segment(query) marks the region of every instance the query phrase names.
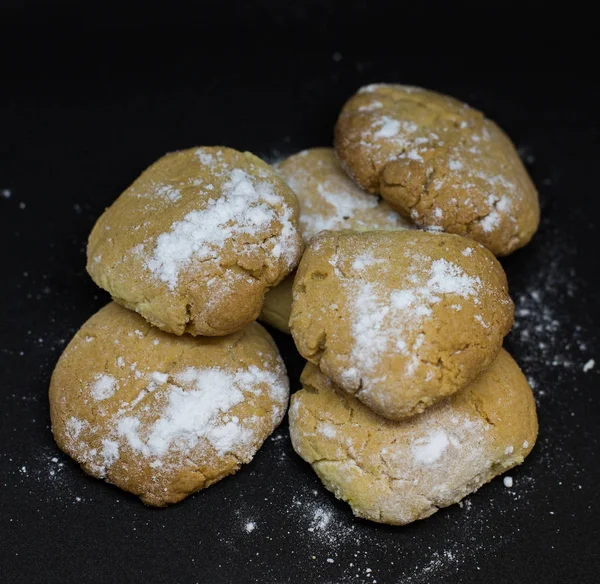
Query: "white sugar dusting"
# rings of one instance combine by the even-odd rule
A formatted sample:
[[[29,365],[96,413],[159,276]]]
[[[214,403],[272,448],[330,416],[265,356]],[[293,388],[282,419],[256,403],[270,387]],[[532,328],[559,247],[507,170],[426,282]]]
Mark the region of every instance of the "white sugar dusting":
[[[232,452],[239,458],[247,459],[256,440],[255,431],[259,418],[252,416],[242,419],[230,412],[237,406],[264,391],[268,392],[273,402],[273,422],[278,423],[282,417],[289,392],[289,384],[280,366],[271,371],[252,366],[232,371],[215,368],[188,368],[168,374],[158,371],[147,373],[146,385],[130,404],[123,402],[116,414],[107,414],[101,409],[98,416],[110,416],[103,424],[102,449],[90,448],[89,442],[101,429],[91,426],[89,422],[72,417],[66,422],[66,433],[73,449],[77,451],[80,461],[87,461],[94,472],[101,476],[121,457],[123,448],[128,448],[143,457],[150,459],[148,463],[154,469],[165,468],[171,454],[187,456],[210,449],[219,457]],[[106,376],[96,379],[103,392],[116,386],[116,379]]]
[[[350,375],[354,375],[354,382],[358,383],[360,378],[373,384],[378,380],[371,375],[379,368],[382,356],[392,344],[403,353],[413,356],[408,361],[406,373],[411,374],[418,362],[417,350],[424,341],[423,335],[417,335],[409,347],[409,338],[422,327],[424,320],[432,315],[432,307],[449,295],[475,299],[481,287],[481,280],[468,274],[457,265],[444,259],[438,259],[431,262],[428,270],[423,273],[415,268],[407,279],[408,286],[388,292],[372,281],[362,282],[353,281],[348,286],[355,317],[351,327],[354,341],[352,354],[356,364],[355,368],[348,373],[348,382],[351,382]],[[360,257],[353,261],[358,262],[355,267],[363,268],[372,264]]]
[[[304,165],[297,167],[292,164],[281,169],[281,174],[298,198],[300,205],[299,225],[304,241],[308,242],[314,235],[324,230],[358,229],[363,230],[390,230],[411,228],[411,225],[383,201],[361,189],[348,178],[333,155],[329,158],[320,153],[306,151]],[[310,164],[314,164],[314,173],[310,167]]]
[[[292,222],[292,209],[280,195],[276,194],[269,183],[252,177],[243,169],[235,168],[228,171],[228,180],[223,184],[220,196],[209,200],[203,209],[190,212],[181,220],[174,223],[169,231],[158,236],[152,256],[146,263],[149,270],[172,290],[176,287],[180,271],[193,260],[200,262],[215,259],[226,244],[240,245],[251,246],[261,246],[275,258],[283,258],[289,267],[296,257],[297,247],[295,236],[296,230]],[[264,234],[268,234],[267,242],[263,243]],[[206,157],[211,155],[201,152],[199,156]]]
[[[414,440],[412,444],[411,449],[414,459],[418,462],[424,464],[431,464],[435,462],[443,455],[450,443],[448,436],[444,430],[437,430],[424,437]]]
[[[400,121],[391,118],[387,116],[382,116],[378,122],[379,128],[373,135],[374,138],[388,138],[393,137],[397,135],[399,131],[401,126]]]
[[[332,438],[336,436],[336,431],[335,426],[331,424],[321,423],[320,423],[317,429],[317,431],[323,435],[328,438]]]
[[[101,374],[96,376],[95,381],[91,389],[90,393],[93,398],[100,401],[107,399],[113,395],[117,388],[117,381],[113,376],[106,374]]]
[[[484,232],[491,232],[500,226],[503,215],[504,216],[510,211],[512,204],[510,200],[506,196],[492,202],[492,211],[479,222]]]

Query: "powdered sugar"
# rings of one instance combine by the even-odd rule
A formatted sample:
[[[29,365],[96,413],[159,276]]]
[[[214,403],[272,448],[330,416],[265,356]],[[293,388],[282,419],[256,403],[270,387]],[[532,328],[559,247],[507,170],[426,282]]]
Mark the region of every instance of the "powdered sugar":
[[[117,388],[117,381],[113,376],[106,374],[101,374],[96,376],[95,382],[92,386],[90,393],[93,398],[100,401],[107,399],[113,395]]]
[[[148,373],[146,385],[131,403],[123,402],[120,409],[102,423],[102,429],[93,427],[86,421],[71,417],[67,422],[66,429],[72,448],[77,451],[78,460],[87,462],[96,475],[103,476],[120,458],[125,448],[148,460],[150,468],[166,470],[170,464],[180,464],[180,456],[188,457],[211,450],[220,457],[230,452],[242,460],[250,459],[258,439],[255,432],[261,420],[255,416],[239,416],[232,413],[235,408],[264,391],[268,392],[273,404],[274,423],[278,423],[283,415],[289,390],[286,379],[278,367],[272,371],[250,366],[236,370],[188,367],[168,374],[158,371]],[[100,432],[102,449],[89,447],[89,441]],[[104,410],[99,410],[99,419],[107,415]],[[103,378],[100,383],[107,385],[107,381]]]
[[[275,192],[271,184],[265,180],[259,180],[240,168],[226,169],[227,178],[218,197],[209,199],[203,209],[192,211],[185,215],[183,219],[174,223],[169,231],[158,236],[153,253],[146,265],[153,274],[173,290],[177,284],[180,271],[192,261],[200,262],[215,259],[225,245],[241,242],[247,246],[260,246],[276,258],[283,258],[290,268],[299,249],[295,238],[296,230],[292,222],[293,209],[288,205],[283,197]],[[209,154],[200,151],[207,165]]]
[[[450,444],[449,438],[445,431],[441,430],[437,430],[424,437],[414,440],[411,449],[414,458],[417,462],[428,465],[437,461],[442,455]]]
[[[399,131],[401,126],[400,121],[391,118],[387,116],[383,116],[378,120],[377,125],[379,128],[373,135],[374,138],[388,138],[393,137],[397,135]]]
[[[296,194],[300,204],[300,229],[306,243],[319,232],[325,230],[355,229],[362,230],[388,230],[410,228],[410,224],[377,197],[364,191],[351,181],[340,166],[331,150],[316,149],[305,151],[292,157],[282,165],[280,171],[284,179]]]
[[[510,211],[512,205],[510,199],[503,197],[493,203],[492,204],[492,211],[481,220],[480,224],[484,232],[488,233],[497,228],[500,224],[502,217]]]
[[[155,196],[164,197],[168,199],[172,202],[178,201],[182,197],[181,193],[179,189],[173,188],[167,185],[158,185],[155,190]]]
[[[407,284],[406,288],[389,291],[372,281],[359,282],[353,281],[347,286],[355,316],[352,325],[354,344],[352,352],[356,365],[354,372],[356,384],[360,377],[375,384],[377,379],[371,377],[379,368],[381,360],[392,343],[402,352],[409,356],[405,372],[411,375],[418,362],[417,350],[424,341],[423,335],[413,336],[421,329],[424,320],[432,315],[432,307],[449,295],[476,300],[482,283],[479,277],[469,275],[457,265],[444,259],[431,260],[428,270],[422,271],[415,268],[406,279]],[[360,265],[367,265],[363,260]]]
[[[317,431],[323,435],[328,438],[332,438],[336,436],[336,430],[334,425],[326,423],[319,423],[318,428],[317,426]]]
[[[251,432],[233,421],[223,424],[219,416],[245,400],[234,375],[215,369],[204,370],[189,368],[176,375],[176,381],[188,390],[173,385],[168,388],[167,406],[161,416],[148,430],[144,440],[140,436],[139,429],[140,421],[133,417],[124,417],[117,423],[117,431],[120,436],[125,437],[130,447],[149,457],[163,457],[175,443],[178,449],[188,450],[196,446],[200,438],[206,438],[220,455],[232,450],[238,443],[248,444],[252,438]]]

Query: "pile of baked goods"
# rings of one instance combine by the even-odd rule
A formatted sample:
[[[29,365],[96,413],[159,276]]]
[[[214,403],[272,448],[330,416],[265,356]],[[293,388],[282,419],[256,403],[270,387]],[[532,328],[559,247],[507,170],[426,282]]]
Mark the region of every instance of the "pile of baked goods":
[[[89,238],[87,271],[115,300],[89,319],[77,333],[57,363],[50,387],[52,427],[57,444],[89,473],[135,494],[154,507],[174,503],[232,473],[252,457],[285,416],[290,384],[277,347],[258,319],[292,335],[299,352],[307,361],[288,413],[292,446],[337,497],[349,503],[355,515],[383,523],[406,524],[457,502],[494,477],[523,462],[536,441],[537,421],[534,398],[523,373],[501,345],[515,317],[505,274],[497,258],[529,243],[539,223],[539,197],[511,142],[490,119],[456,99],[414,87],[378,84],[364,87],[345,104],[335,127],[335,147],[304,150],[272,167],[251,154],[222,147],[203,147],[168,154],[149,167],[100,217]]]

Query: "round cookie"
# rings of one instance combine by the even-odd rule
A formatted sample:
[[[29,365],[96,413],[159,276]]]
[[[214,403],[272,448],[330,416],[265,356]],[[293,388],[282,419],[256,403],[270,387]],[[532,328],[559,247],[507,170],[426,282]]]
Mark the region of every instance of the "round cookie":
[[[513,322],[514,306],[508,294],[506,277],[500,264],[490,251],[474,241],[456,235],[413,230],[380,232],[323,232],[313,238],[299,265],[294,283],[290,328],[299,352],[342,388],[352,394],[379,414],[392,419],[402,419],[420,412],[440,399],[463,388],[491,364]]]
[[[399,85],[376,84],[364,87],[344,105],[335,128],[335,147],[342,165],[358,184],[370,192],[380,194],[395,209],[421,227],[436,229],[467,236],[482,243],[498,256],[506,255],[528,243],[538,227],[540,211],[537,192],[511,141],[498,126],[478,111],[455,99],[427,90]]]
[[[277,284],[296,266],[302,251],[301,237],[297,228],[298,206],[295,195],[271,167],[250,153],[242,153],[227,148],[205,147],[168,154],[149,167],[105,212],[96,223],[89,240],[87,269],[96,283],[111,293],[115,301],[138,312],[151,323],[168,332],[215,336],[227,334],[241,329],[259,315],[266,290]]]
[[[289,396],[289,385],[284,366],[274,343],[264,329],[255,322],[233,335],[218,337],[173,336],[150,326],[142,317],[114,303],[110,303],[87,321],[65,349],[53,373],[49,393],[52,430],[58,446],[81,465],[86,472],[137,495],[148,505],[159,506],[175,503],[237,471],[241,464],[249,462],[265,440],[282,420]]]
[[[525,378],[510,354],[502,350],[494,362],[478,379],[463,390],[437,404],[422,414],[404,421],[391,421],[378,416],[354,398],[338,388],[312,364],[307,364],[301,379],[304,388],[293,395],[289,413],[290,431],[293,447],[302,458],[310,463],[326,487],[339,498],[349,503],[355,515],[377,522],[402,525],[430,516],[440,508],[456,503],[496,476],[523,462],[535,443],[538,428],[534,398]]]
[[[348,229],[360,231],[409,229],[415,226],[391,209],[388,203],[358,187],[347,175],[341,167],[332,148],[314,148],[302,151],[287,158],[278,165],[279,173],[296,194],[300,205],[299,226],[304,242],[308,243],[313,236],[323,230],[335,230]],[[291,309],[293,276],[289,276],[286,282],[270,290],[265,297],[261,320],[290,335],[289,320]]]

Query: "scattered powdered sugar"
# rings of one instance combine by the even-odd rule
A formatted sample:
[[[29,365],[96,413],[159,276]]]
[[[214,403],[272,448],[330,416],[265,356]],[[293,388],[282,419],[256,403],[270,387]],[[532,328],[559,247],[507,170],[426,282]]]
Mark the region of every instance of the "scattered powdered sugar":
[[[446,409],[439,411],[433,415],[426,411],[411,428],[409,433],[398,435],[391,432],[382,435],[379,439],[382,446],[380,455],[391,475],[406,477],[412,482],[412,486],[406,485],[407,490],[418,487],[417,492],[426,496],[433,501],[442,501],[455,498],[450,494],[458,481],[469,482],[475,490],[478,486],[476,477],[486,473],[491,463],[489,451],[489,444],[493,437],[487,438],[488,433],[492,427],[478,415]],[[361,453],[352,455],[355,459],[360,461]],[[406,436],[408,441],[402,440]]]
[[[432,307],[449,295],[476,300],[481,286],[481,278],[470,276],[456,264],[444,259],[430,261],[429,269],[424,271],[415,265],[406,280],[408,286],[390,292],[373,281],[359,282],[352,280],[347,286],[355,316],[352,325],[352,331],[354,342],[352,353],[356,366],[346,372],[349,382],[367,381],[369,386],[376,383],[378,379],[371,376],[379,368],[382,356],[393,342],[399,351],[411,357],[407,362],[406,374],[411,374],[418,363],[417,349],[424,343],[424,334],[416,334],[421,329],[424,320],[432,315]],[[362,256],[357,263],[358,268],[370,265]]]
[[[215,164],[215,160],[214,156],[210,153],[200,149],[196,151],[196,155],[202,164],[206,166],[211,166]]]
[[[448,436],[444,430],[437,430],[424,437],[414,440],[412,444],[411,449],[414,459],[418,462],[425,464],[432,464],[440,458],[450,443]]]
[[[499,199],[495,199],[490,203],[492,206],[492,211],[481,220],[480,224],[484,232],[488,233],[491,232],[499,226],[503,215],[506,215],[510,210],[512,206],[510,199],[504,196]]]
[[[357,271],[363,270],[365,268],[377,264],[386,263],[383,259],[379,258],[375,258],[371,253],[365,252],[354,259],[352,264],[352,268]]]
[[[244,394],[235,375],[216,369],[201,369],[189,368],[175,376],[175,380],[188,390],[174,385],[169,387],[167,405],[162,415],[149,429],[144,440],[140,435],[141,421],[135,417],[122,417],[117,424],[117,433],[126,439],[130,447],[147,457],[163,457],[175,444],[178,450],[192,450],[201,438],[207,439],[220,455],[230,451],[236,446],[250,443],[253,436],[250,430],[241,426],[237,418],[222,424],[221,415],[244,401]]]
[[[404,134],[411,134],[416,132],[419,128],[415,123],[407,121],[394,119],[386,115],[382,115],[377,117],[372,127],[377,129],[373,134],[373,138],[378,139],[388,139],[404,146],[409,144]]]
[[[157,371],[147,374],[145,387],[130,403],[122,402],[121,407],[116,414],[111,415],[100,409],[97,417],[110,416],[100,427],[91,426],[89,422],[72,417],[66,422],[66,433],[80,461],[88,462],[93,470],[102,477],[119,458],[123,447],[149,459],[151,468],[159,469],[169,462],[170,454],[191,456],[193,452],[202,451],[209,445],[219,457],[231,452],[244,460],[252,456],[248,454],[256,441],[255,429],[260,420],[255,416],[248,416],[243,419],[231,414],[231,410],[252,396],[257,396],[265,389],[273,400],[274,421],[278,423],[282,416],[289,392],[287,382],[279,368],[272,371],[250,366],[235,371],[213,368],[198,368],[190,367],[169,374]],[[109,386],[114,393],[119,384],[109,376],[100,376],[97,382],[103,391]],[[102,449],[89,447],[89,441],[102,431]],[[177,458],[172,464],[181,463]],[[147,400],[152,393],[152,401]]]
[[[567,235],[557,226],[546,236],[544,245],[539,247],[536,270],[531,269],[526,283],[512,282],[512,294],[515,304],[515,324],[507,340],[509,350],[518,357],[519,362],[536,394],[538,400],[546,397],[550,389],[558,382],[564,381],[572,385],[576,383],[573,377],[575,369],[582,371],[585,363],[590,360],[590,332],[575,320],[569,307],[578,294],[578,279],[569,256],[575,249],[572,243],[566,240]],[[541,229],[549,229],[543,224]]]
[[[250,533],[254,531],[256,527],[256,525],[254,522],[250,521],[251,522],[246,523],[244,527],[245,532],[249,534]]]
[[[317,508],[314,512],[310,526],[308,529],[309,532],[313,532],[316,530],[325,530],[328,526],[332,518],[332,513],[322,508]]]
[[[377,197],[366,192],[349,179],[331,152],[330,156],[319,150],[296,154],[300,160],[281,169],[282,176],[297,196],[300,204],[300,229],[306,243],[319,232],[325,230],[355,229],[362,230],[392,230],[410,228],[410,224]]]
[[[373,135],[374,138],[388,138],[396,136],[400,130],[401,126],[400,121],[391,118],[387,116],[382,116],[378,121],[376,125],[380,127]]]
[[[173,188],[167,185],[160,185],[156,187],[154,194],[156,196],[168,198],[172,202],[178,201],[181,197],[181,193],[179,189]]]
[[[92,396],[95,400],[104,400],[112,396],[115,392],[117,388],[117,381],[113,376],[106,374],[96,375],[95,381],[90,392]]]
[[[152,256],[146,263],[149,270],[173,290],[177,284],[180,271],[193,260],[200,262],[215,259],[226,244],[244,244],[244,253],[248,252],[248,246],[264,247],[275,258],[283,258],[290,267],[297,254],[296,230],[292,222],[293,210],[281,195],[276,194],[271,184],[265,180],[259,180],[240,168],[227,169],[227,180],[223,185],[219,196],[208,201],[203,209],[189,212],[183,219],[174,223],[169,231],[158,236]],[[202,162],[210,165],[212,155],[201,151],[198,156],[207,159]],[[274,231],[277,222],[281,227]],[[262,242],[267,233],[267,242]],[[267,248],[269,240],[272,244]]]
[[[332,424],[324,423],[320,422],[317,428],[317,431],[323,435],[328,438],[332,438],[336,436],[336,429],[334,425]]]
[[[514,483],[513,482],[513,478],[510,476],[505,476],[503,479],[503,483],[505,487],[510,488],[512,488]]]
[[[117,441],[105,439],[101,441],[103,446],[101,454],[104,460],[104,466],[108,468],[118,460],[119,456],[119,446]]]

